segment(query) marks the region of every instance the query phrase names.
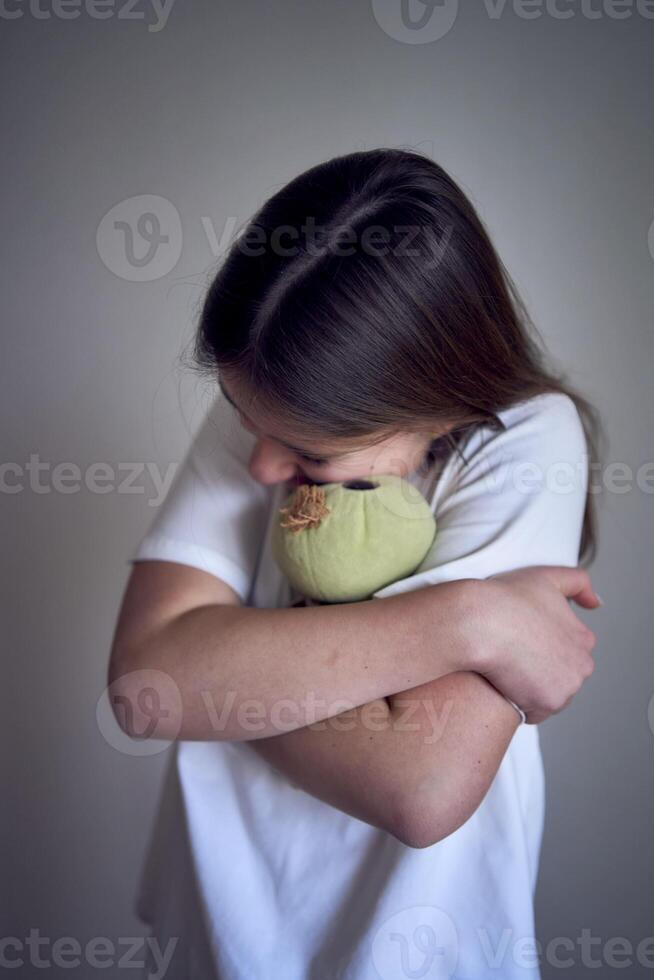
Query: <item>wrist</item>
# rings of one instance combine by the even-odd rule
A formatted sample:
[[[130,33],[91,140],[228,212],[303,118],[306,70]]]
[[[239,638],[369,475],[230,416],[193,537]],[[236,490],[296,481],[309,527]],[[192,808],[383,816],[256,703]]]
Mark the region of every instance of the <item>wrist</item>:
[[[461,671],[483,672],[489,646],[484,641],[484,616],[482,611],[486,598],[483,580],[471,579],[462,579],[423,587],[386,601],[404,600],[410,603],[405,613],[405,622],[412,624],[412,633],[415,638],[416,650],[426,681]]]
[[[489,643],[486,587],[487,583],[483,580],[470,578],[447,583],[451,588],[451,594],[448,598],[450,605],[450,616],[453,641],[450,647],[453,658],[452,671],[471,671],[484,674],[490,667],[490,643]]]

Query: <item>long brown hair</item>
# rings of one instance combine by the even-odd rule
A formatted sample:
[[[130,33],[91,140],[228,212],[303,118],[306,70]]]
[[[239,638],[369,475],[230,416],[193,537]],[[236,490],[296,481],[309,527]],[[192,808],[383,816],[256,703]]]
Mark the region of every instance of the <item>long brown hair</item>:
[[[546,391],[564,393],[574,401],[585,429],[590,463],[595,459],[600,428],[596,410],[549,367],[532,321],[469,199],[439,164],[419,153],[402,149],[380,148],[335,157],[302,173],[273,195],[255,214],[231,246],[204,299],[193,348],[193,367],[214,376],[221,370],[233,369],[253,393],[291,424],[325,439],[371,436],[447,422],[459,433],[481,423],[497,423],[497,412]],[[589,481],[579,556],[589,563],[596,547],[595,516]]]

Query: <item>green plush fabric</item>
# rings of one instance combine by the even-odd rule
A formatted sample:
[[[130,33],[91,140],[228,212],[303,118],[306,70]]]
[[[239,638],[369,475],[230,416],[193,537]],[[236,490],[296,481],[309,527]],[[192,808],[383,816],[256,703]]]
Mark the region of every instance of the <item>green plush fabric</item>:
[[[411,483],[397,476],[373,476],[366,480],[311,486],[320,499],[316,513],[320,514],[297,530],[281,527],[304,497],[297,496],[308,488],[298,487],[289,495],[275,522],[271,543],[275,559],[294,587],[309,598],[329,602],[358,601],[369,597],[377,590],[412,573],[426,556],[436,534],[436,521],[426,500]],[[306,505],[293,515],[299,524],[312,508]],[[353,489],[348,484],[374,483],[372,489]]]

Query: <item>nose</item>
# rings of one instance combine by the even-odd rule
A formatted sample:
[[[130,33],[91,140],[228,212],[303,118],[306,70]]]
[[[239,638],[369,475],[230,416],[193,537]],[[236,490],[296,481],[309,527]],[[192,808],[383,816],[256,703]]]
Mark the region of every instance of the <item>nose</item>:
[[[251,476],[263,485],[271,485],[292,479],[299,471],[294,453],[273,440],[262,438],[257,441],[251,455],[248,468]]]

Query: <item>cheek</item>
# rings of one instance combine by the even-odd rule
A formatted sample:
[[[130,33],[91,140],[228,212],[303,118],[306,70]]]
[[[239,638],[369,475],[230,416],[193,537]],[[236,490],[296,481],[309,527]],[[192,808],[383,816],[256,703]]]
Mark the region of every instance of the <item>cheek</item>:
[[[421,465],[426,451],[422,446],[402,444],[403,445],[387,445],[365,453],[353,454],[350,458],[319,467],[301,463],[301,468],[308,478],[317,482],[344,482],[350,479],[370,477],[375,474],[391,474],[406,477]]]
[[[366,477],[374,473],[382,473],[383,471],[378,464],[378,455],[372,457],[367,454],[363,456],[356,457],[329,465],[313,468],[310,475],[323,482],[345,482],[346,480]]]
[[[358,462],[353,459],[352,460],[317,466],[299,462],[301,469],[307,478],[318,483],[339,483],[347,480],[369,475],[371,471],[371,464]]]

